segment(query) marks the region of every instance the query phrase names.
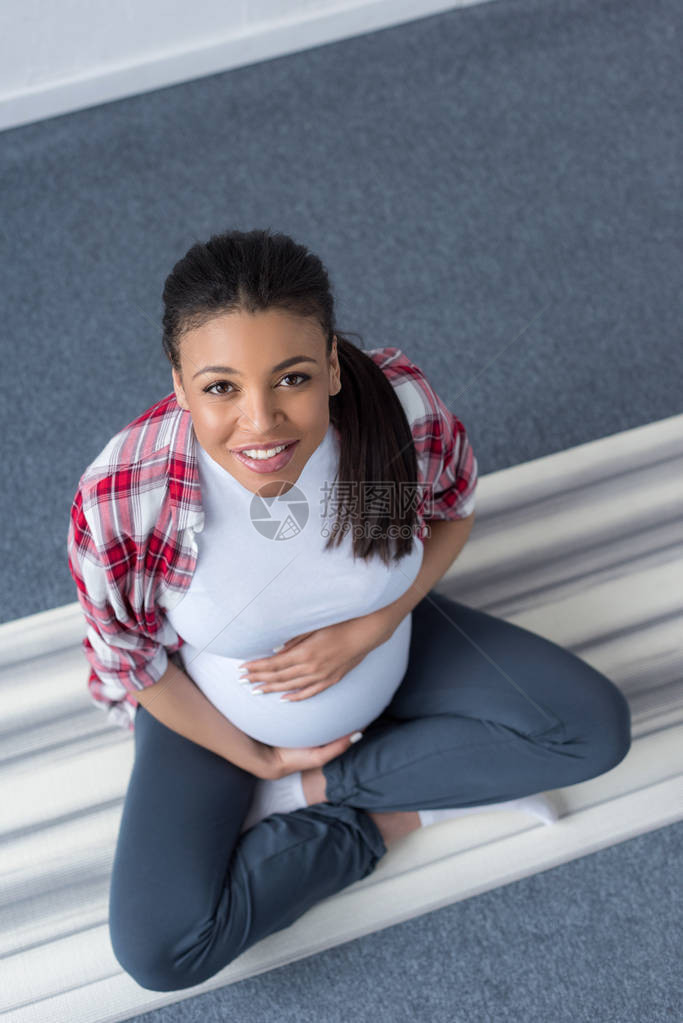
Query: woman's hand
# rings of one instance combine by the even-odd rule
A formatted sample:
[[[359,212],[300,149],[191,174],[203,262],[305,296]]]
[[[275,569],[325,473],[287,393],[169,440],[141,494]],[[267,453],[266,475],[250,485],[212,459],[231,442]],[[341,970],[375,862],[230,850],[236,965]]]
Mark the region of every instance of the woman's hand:
[[[350,735],[355,733],[350,733],[336,740],[320,746],[295,748],[271,746],[264,747],[262,754],[262,765],[258,774],[261,779],[276,780],[293,773],[319,767],[344,753],[352,743]]]
[[[288,692],[298,689],[298,694],[288,695],[285,699],[295,701],[306,699],[337,683],[372,650],[390,638],[396,626],[380,611],[348,620],[294,637],[286,642],[282,651],[269,657],[247,662],[239,666],[248,668],[247,678],[264,692]]]

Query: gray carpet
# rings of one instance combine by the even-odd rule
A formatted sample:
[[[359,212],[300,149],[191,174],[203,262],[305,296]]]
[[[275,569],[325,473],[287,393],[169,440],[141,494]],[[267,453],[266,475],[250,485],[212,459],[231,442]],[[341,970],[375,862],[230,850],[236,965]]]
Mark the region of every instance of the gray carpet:
[[[6,583],[0,594],[0,623],[76,600],[66,560],[67,515],[80,473],[113,434],[172,387],[160,342],[161,292],[165,275],[193,241],[221,229],[266,226],[286,232],[322,255],[336,288],[339,329],[360,333],[362,348],[397,345],[421,366],[470,432],[482,475],[681,412],[681,341],[681,6],[673,0],[497,0],[0,133],[0,263],[3,272],[0,430],[5,441],[1,547]],[[319,1019],[540,1020],[659,1021],[681,1018],[683,1003],[676,976],[673,900],[683,832],[680,823],[237,985],[139,1018],[259,1020]]]

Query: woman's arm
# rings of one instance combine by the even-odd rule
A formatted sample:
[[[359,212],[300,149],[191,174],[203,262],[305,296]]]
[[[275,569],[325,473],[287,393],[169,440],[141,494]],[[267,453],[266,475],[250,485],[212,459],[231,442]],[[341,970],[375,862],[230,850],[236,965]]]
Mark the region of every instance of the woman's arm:
[[[188,739],[208,749],[241,768],[261,778],[266,778],[272,748],[251,738],[233,724],[211,703],[188,675],[169,658],[167,670],[156,683],[135,693],[138,702],[164,725]]]

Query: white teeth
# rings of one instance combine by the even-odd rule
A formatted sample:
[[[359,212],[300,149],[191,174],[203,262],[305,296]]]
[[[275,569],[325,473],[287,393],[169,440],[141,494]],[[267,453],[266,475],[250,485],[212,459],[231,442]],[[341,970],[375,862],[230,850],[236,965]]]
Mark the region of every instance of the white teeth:
[[[285,449],[287,445],[283,445],[272,449],[262,450],[243,450],[241,453],[250,457],[263,460],[272,457],[276,454]]]

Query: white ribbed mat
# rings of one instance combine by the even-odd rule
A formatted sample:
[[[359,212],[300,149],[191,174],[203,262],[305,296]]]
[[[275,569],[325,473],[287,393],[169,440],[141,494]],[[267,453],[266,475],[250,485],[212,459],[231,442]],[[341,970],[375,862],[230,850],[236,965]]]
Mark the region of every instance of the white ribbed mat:
[[[79,646],[85,628],[78,602],[0,626],[0,697],[3,710],[0,803],[2,900],[0,1018],[8,1023],[41,1023],[119,1020],[223,986],[555,866],[683,818],[683,416],[677,416],[483,477],[479,482],[476,521],[465,548],[437,588],[451,597],[526,627],[570,649],[615,681],[630,701],[633,727],[633,747],[619,767],[589,782],[553,791],[564,816],[550,828],[515,812],[480,813],[415,831],[391,848],[371,875],[310,909],[292,925],[257,944],[212,979],[186,991],[156,994],[140,987],[121,970],[110,947],[107,922],[109,878],[125,791],[133,761],[133,736],[107,723],[86,690],[87,664]]]

